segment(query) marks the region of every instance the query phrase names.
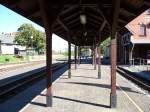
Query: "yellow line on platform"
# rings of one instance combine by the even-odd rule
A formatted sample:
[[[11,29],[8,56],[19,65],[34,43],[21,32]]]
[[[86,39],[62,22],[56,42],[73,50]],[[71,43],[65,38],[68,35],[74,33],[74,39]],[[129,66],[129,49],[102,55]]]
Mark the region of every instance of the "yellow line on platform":
[[[144,112],[135,102],[123,89],[117,84],[120,90],[122,90],[122,91],[125,95],[135,106],[140,112]]]

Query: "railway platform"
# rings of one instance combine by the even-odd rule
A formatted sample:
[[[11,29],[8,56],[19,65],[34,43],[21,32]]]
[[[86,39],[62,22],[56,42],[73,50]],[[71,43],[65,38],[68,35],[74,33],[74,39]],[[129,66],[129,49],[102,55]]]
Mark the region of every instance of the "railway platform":
[[[90,64],[82,64],[78,66],[76,70],[72,67],[72,77],[68,79],[68,71],[64,72],[54,83],[53,81],[53,106],[51,107],[46,107],[46,105],[45,90],[44,90],[40,93],[20,110],[20,112],[149,112],[150,110],[150,95],[143,90],[138,87],[128,80],[121,76],[121,75],[117,74],[117,108],[110,108],[110,93],[111,89],[110,82],[110,66],[101,66],[101,75],[102,75],[101,79],[97,79],[97,70],[94,70],[94,66]]]

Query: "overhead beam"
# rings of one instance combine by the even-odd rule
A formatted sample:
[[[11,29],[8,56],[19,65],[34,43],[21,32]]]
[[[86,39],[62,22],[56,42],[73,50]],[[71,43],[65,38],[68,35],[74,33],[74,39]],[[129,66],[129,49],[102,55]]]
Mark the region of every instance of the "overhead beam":
[[[124,20],[120,18],[117,20],[122,23],[126,24],[128,23]]]
[[[105,19],[100,27],[99,32],[101,32],[104,28],[107,22]]]
[[[103,20],[100,16],[97,16],[91,13],[87,13],[87,16],[93,17],[95,19],[100,21],[104,21]]]
[[[58,18],[57,21],[68,33],[69,31],[69,30],[67,26]]]
[[[78,18],[76,19],[75,19],[67,23],[68,27],[71,23],[72,24],[76,22],[80,22],[79,18]]]
[[[136,17],[136,15],[132,10],[132,13],[130,9],[130,12],[127,8],[125,9],[126,8],[121,8],[120,10],[121,14],[123,12],[128,14],[134,17]]]
[[[72,18],[77,17],[75,16],[79,15],[79,12],[77,12],[69,16],[64,18],[63,20],[66,21],[71,19]]]
[[[38,6],[35,6],[35,7],[29,10],[28,13],[28,17],[29,17],[41,11],[39,10]]]
[[[67,13],[73,10],[78,7],[80,6],[78,5],[71,5],[69,8],[61,12],[60,15],[66,14]]]
[[[145,0],[144,3],[145,4],[149,6],[150,6],[150,4],[149,0]]]

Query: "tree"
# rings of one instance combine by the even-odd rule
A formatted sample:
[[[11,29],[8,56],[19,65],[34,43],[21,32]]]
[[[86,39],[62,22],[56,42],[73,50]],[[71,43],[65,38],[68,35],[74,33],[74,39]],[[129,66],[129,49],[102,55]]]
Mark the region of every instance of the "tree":
[[[18,31],[15,37],[14,43],[15,42],[23,46],[26,46],[27,48],[32,47],[37,51],[39,52],[43,50],[44,48],[45,50],[45,33],[35,29],[32,24],[28,24],[27,23],[23,24],[19,27],[17,31]],[[32,37],[34,38],[31,38]]]
[[[101,43],[101,52],[103,55],[105,51],[107,46],[110,45],[111,40],[110,37],[108,38]]]

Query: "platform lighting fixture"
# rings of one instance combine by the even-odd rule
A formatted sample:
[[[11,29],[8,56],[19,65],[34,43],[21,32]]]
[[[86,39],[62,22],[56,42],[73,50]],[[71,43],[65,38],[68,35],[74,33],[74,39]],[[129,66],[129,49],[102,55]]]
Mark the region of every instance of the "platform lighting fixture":
[[[29,37],[31,38],[31,48],[33,48],[33,40],[32,42],[33,36]]]
[[[84,36],[87,36],[87,32],[84,32]]]
[[[85,14],[81,14],[80,16],[80,20],[81,24],[85,25],[86,23],[86,15]]]

